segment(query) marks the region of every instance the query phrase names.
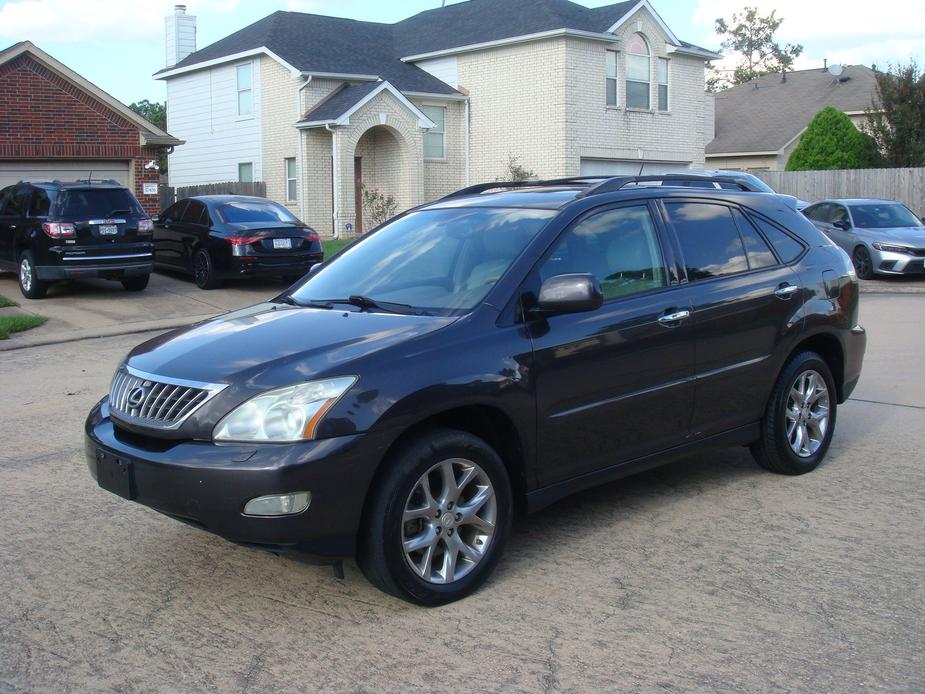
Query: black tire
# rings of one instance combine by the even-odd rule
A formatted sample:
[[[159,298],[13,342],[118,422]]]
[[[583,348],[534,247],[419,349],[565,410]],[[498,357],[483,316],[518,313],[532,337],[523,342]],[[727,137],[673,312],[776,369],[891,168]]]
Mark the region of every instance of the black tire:
[[[150,277],[149,273],[141,276],[126,277],[120,281],[125,290],[132,292],[139,292],[144,290],[148,285]]]
[[[218,289],[222,284],[221,280],[216,273],[213,260],[208,250],[204,248],[200,248],[194,254],[192,263],[192,267],[195,283],[200,289],[207,290]]]
[[[837,408],[837,393],[833,377],[827,363],[816,353],[807,351],[798,353],[787,363],[778,378],[769,401],[762,425],[761,438],[750,446],[752,454],[760,466],[772,472],[791,475],[798,475],[814,470],[824,458],[831,442],[836,422]],[[795,409],[788,408],[794,391],[798,390],[799,379],[813,373],[822,377],[827,393],[827,409],[828,417],[823,436],[812,439],[812,430],[804,425],[804,430],[808,433],[810,441],[818,441],[818,447],[811,451],[811,446],[807,446],[803,454],[798,454],[792,445],[788,430],[792,422],[788,418],[788,411],[795,420],[794,425],[798,428],[800,407],[794,405]],[[806,412],[811,414],[812,406],[811,402]]]
[[[38,300],[44,298],[46,295],[49,283],[47,282],[38,280],[36,276],[35,263],[32,253],[29,251],[24,251],[19,256],[17,277],[21,292],[25,298]]]
[[[852,253],[852,261],[857,275],[860,279],[869,280],[874,278],[874,273],[872,261],[870,254],[866,247],[862,246],[857,246]]]
[[[359,566],[370,582],[383,591],[410,602],[428,606],[442,605],[462,598],[477,590],[492,572],[502,553],[510,528],[512,513],[511,487],[504,464],[494,450],[480,438],[464,432],[450,429],[434,429],[407,442],[387,461],[371,492],[359,537],[357,559]],[[475,464],[481,474],[486,475],[494,491],[494,529],[490,539],[485,540],[487,547],[474,564],[463,558],[460,563],[468,572],[457,580],[441,584],[426,580],[412,569],[402,544],[409,523],[421,522],[441,533],[443,518],[451,515],[452,504],[438,510],[441,519],[402,522],[405,506],[419,490],[418,482],[432,467],[452,459],[461,459]],[[432,557],[439,558],[439,552],[447,553],[446,544],[454,530],[448,527],[441,538],[435,539]],[[460,523],[456,539],[462,539],[467,527]],[[467,549],[484,543],[477,537]],[[471,483],[465,489],[479,486]]]

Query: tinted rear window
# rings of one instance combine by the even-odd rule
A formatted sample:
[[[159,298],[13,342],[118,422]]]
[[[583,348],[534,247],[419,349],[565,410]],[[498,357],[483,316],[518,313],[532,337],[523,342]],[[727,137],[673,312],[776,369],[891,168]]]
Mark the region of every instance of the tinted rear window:
[[[667,203],[665,207],[671,222],[676,231],[681,247],[689,280],[693,281],[743,272],[749,269],[743,244],[728,207],[706,203]]]
[[[752,220],[774,248],[782,263],[786,264],[791,262],[801,255],[805,247],[782,230],[759,217],[751,217]]]
[[[59,216],[81,220],[122,216],[145,215],[138,202],[130,192],[124,189],[66,189],[60,194]]]
[[[224,222],[230,224],[250,224],[283,223],[298,224],[299,220],[283,207],[272,202],[235,201],[223,204],[218,208],[219,214]]]

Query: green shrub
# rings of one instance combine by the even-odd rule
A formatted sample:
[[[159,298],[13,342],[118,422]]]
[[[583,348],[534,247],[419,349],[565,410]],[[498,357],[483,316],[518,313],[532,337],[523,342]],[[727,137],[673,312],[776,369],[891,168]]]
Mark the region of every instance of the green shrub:
[[[786,171],[849,169],[870,168],[878,166],[878,151],[871,137],[857,129],[847,116],[833,107],[824,107],[812,120],[803,134],[799,144],[790,156],[786,166]]]

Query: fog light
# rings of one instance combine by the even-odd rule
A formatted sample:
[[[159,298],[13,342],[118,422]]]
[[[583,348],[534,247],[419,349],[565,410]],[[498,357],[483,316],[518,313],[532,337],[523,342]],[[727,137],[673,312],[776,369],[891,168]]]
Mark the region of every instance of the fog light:
[[[298,514],[305,510],[309,506],[311,499],[311,493],[306,491],[280,495],[271,495],[254,498],[247,502],[244,509],[244,515],[265,516],[278,516]]]

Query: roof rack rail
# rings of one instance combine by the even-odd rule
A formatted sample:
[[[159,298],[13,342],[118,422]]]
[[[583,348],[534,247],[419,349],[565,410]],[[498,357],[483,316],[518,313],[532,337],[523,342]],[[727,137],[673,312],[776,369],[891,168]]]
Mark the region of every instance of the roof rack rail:
[[[687,174],[661,174],[657,175],[621,176],[607,178],[600,183],[581,192],[578,197],[583,197],[617,191],[631,184],[650,182],[683,181],[701,182],[706,180],[721,183],[726,183],[737,186],[744,191],[749,191],[741,182],[730,176],[726,176]]]
[[[590,184],[595,181],[604,181],[609,177],[597,175],[599,176],[579,176],[545,180],[505,181],[499,181],[472,185],[456,191],[445,196],[439,200],[447,200],[466,196],[479,194],[489,190],[500,189],[510,189],[540,187],[549,187],[574,184]]]

